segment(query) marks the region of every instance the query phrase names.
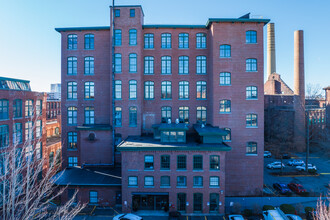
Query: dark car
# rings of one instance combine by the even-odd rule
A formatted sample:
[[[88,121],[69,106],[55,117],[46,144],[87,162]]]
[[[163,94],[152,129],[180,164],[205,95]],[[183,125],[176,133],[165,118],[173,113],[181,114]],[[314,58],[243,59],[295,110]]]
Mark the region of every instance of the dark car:
[[[283,154],[282,157],[282,159],[291,159],[291,156],[288,154]]]
[[[301,185],[296,183],[289,183],[288,186],[289,189],[294,192],[300,194],[298,193],[307,192],[305,188]]]
[[[274,189],[278,191],[282,194],[286,194],[291,193],[291,191],[287,186],[286,184],[282,183],[274,183],[273,186]]]

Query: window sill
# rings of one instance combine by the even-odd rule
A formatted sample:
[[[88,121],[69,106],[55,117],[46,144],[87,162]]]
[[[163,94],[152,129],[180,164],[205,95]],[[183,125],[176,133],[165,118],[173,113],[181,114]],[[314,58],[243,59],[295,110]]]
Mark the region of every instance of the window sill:
[[[138,188],[137,184],[136,186],[128,186],[128,188]]]
[[[233,57],[231,57],[218,57],[221,59],[229,59]]]
[[[160,169],[160,171],[172,171],[169,169]]]
[[[177,48],[180,50],[186,50],[191,49],[189,47],[187,48],[183,47],[185,48]]]
[[[180,98],[177,100],[189,100],[189,98]]]
[[[203,47],[199,48],[196,47],[196,49],[207,49],[207,47]]]
[[[214,170],[210,170],[210,172],[219,172],[220,170],[221,169],[216,170],[212,169]]]
[[[255,70],[253,71],[245,71],[248,72],[252,72],[253,74],[253,72],[257,73],[259,71]]]
[[[122,127],[122,125],[115,125],[116,128],[118,128]]]
[[[160,49],[165,49],[169,50],[173,48],[162,48]]]
[[[130,71],[127,73],[133,74],[137,74],[137,71],[132,72]]]
[[[131,101],[137,100],[137,98],[129,98],[130,102]]]
[[[89,101],[94,100],[94,98],[86,98],[83,100]]]
[[[225,140],[222,142],[233,142],[230,140]]]
[[[219,114],[231,114],[231,112],[219,112]]]
[[[178,169],[175,171],[187,171],[187,169]]]
[[[209,188],[220,188],[220,186],[209,186]]]
[[[178,75],[189,75],[189,73],[178,73]]]
[[[196,75],[207,75],[207,73],[196,73]]]
[[[73,149],[67,148],[67,151],[74,151],[72,152],[77,151],[78,151],[77,147],[76,149]]]
[[[257,42],[255,43],[247,43],[245,44],[252,45],[250,44],[254,45],[259,44]]]
[[[258,128],[258,126],[246,126],[246,128]]]
[[[246,154],[246,156],[258,156],[258,154]]]
[[[176,188],[187,188],[187,186],[176,186]]]
[[[23,117],[21,116],[19,117],[13,117],[14,120],[23,119]]]
[[[87,49],[89,48],[84,48],[84,50],[93,51],[94,49],[95,48]]]
[[[144,188],[154,188],[154,186],[144,186]]]
[[[154,171],[154,169],[144,169],[144,171]]]
[[[67,101],[77,101],[79,99],[73,99],[67,98]]]
[[[258,100],[258,98],[246,98],[246,100]]]
[[[121,74],[123,72],[113,72],[116,74]]]
[[[171,188],[171,186],[160,186],[160,188]]]
[[[150,101],[154,100],[154,98],[150,98],[150,99],[145,98],[144,100]]]
[[[202,186],[193,186],[193,188],[205,188]]]
[[[154,48],[144,48],[144,50],[154,50]]]
[[[172,98],[161,98],[161,100],[172,100]]]
[[[204,100],[208,100],[205,98],[196,98],[196,100],[202,100],[200,101]]]
[[[172,75],[172,73],[161,73],[161,75]]]
[[[138,127],[136,126],[138,125],[129,125],[129,127],[134,128]]]
[[[84,73],[84,76],[94,76],[96,74],[92,73],[94,74],[88,74]]]
[[[231,86],[231,84],[219,84],[219,86]]]
[[[193,172],[204,172],[204,170],[193,170]]]

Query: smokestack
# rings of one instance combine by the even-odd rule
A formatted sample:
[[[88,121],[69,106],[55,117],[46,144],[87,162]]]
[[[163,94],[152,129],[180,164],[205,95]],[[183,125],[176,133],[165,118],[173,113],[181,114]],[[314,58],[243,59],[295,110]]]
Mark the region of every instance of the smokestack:
[[[267,70],[267,75],[269,78],[270,74],[277,72],[276,71],[276,64],[275,45],[275,36],[274,23],[269,23],[267,26],[267,65],[268,63]]]
[[[294,32],[294,94],[300,96],[302,101],[306,100],[305,99],[305,94],[304,65],[304,47],[303,30],[298,30]]]

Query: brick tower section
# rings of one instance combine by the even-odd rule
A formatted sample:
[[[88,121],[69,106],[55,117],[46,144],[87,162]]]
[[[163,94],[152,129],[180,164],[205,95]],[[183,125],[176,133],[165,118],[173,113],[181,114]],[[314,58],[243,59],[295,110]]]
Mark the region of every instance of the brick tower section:
[[[275,30],[274,23],[269,23],[267,26],[267,76],[269,77],[271,74],[276,72],[276,63],[275,44]]]

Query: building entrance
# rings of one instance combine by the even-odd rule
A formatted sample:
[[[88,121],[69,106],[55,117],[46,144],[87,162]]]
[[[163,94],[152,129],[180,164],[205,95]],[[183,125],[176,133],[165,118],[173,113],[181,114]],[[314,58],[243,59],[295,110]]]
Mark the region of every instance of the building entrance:
[[[160,194],[154,193],[152,194],[133,194],[132,201],[133,209],[134,211],[143,210],[164,210],[167,205],[168,208],[169,195],[164,193],[158,193]]]

